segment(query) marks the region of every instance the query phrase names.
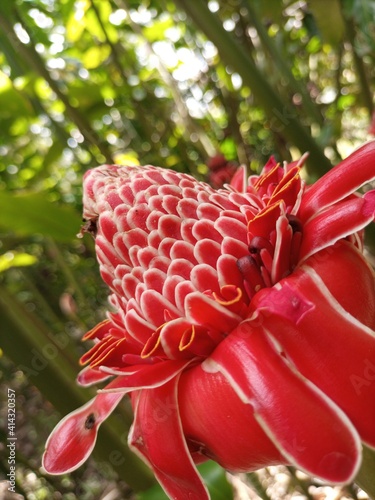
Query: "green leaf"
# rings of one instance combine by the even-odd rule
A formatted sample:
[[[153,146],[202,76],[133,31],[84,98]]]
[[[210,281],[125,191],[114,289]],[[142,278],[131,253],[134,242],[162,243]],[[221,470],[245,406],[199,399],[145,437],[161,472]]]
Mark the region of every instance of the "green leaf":
[[[37,258],[35,256],[25,253],[11,252],[7,252],[0,256],[0,273],[12,267],[19,267],[28,266],[32,265],[37,262]]]
[[[84,16],[80,17],[75,14],[77,13],[73,10],[66,24],[66,37],[69,42],[74,43],[80,40],[86,27],[86,24]],[[86,11],[89,6],[89,2],[82,2],[81,6],[82,10]]]
[[[354,481],[368,494],[370,498],[375,498],[375,482],[374,478],[375,462],[375,451],[363,445],[363,455],[362,464],[360,469]]]
[[[150,27],[146,27],[143,32],[149,42],[153,43],[153,42],[166,39],[165,32],[168,29],[174,26],[174,23],[171,17],[168,17],[167,19],[153,23]]]
[[[109,56],[111,52],[110,46],[102,45],[100,46],[93,46],[88,49],[84,54],[82,58],[82,61],[86,69],[91,69],[96,68],[102,64]]]
[[[56,202],[52,202],[47,199],[45,195],[39,193],[15,194],[4,191],[0,191],[0,228],[21,236],[31,236],[38,233],[61,242],[67,242],[72,240],[78,232],[81,224],[81,219],[76,211],[69,206],[59,206]]]
[[[5,74],[0,75],[0,121],[9,118],[31,116],[33,115],[33,111],[32,107],[28,101],[22,94],[13,88],[11,82]]]
[[[225,471],[219,465],[212,461],[208,461],[198,466],[198,469],[204,480],[204,481],[208,488],[212,500],[233,500],[233,490],[226,478]],[[161,486],[157,484],[148,490],[137,495],[137,500],[168,500],[168,498],[161,487]]]
[[[209,461],[200,465],[198,468],[203,477],[208,488],[211,496],[211,500],[229,500],[233,499],[233,490],[231,484],[227,481],[226,474],[224,469],[214,462]]]

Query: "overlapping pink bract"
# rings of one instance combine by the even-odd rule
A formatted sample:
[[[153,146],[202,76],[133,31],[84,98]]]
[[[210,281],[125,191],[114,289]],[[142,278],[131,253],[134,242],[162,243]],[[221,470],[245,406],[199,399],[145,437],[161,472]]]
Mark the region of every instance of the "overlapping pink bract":
[[[209,458],[231,471],[249,471],[272,464],[291,464],[332,484],[352,481],[361,462],[361,442],[375,448],[375,277],[363,254],[363,228],[375,219],[375,189],[361,196],[353,193],[375,177],[375,142],[364,145],[313,185],[307,187],[301,178],[299,163],[280,166],[271,158],[260,175],[246,179],[244,169],[237,171],[231,185],[217,191],[185,174],[153,166],[101,166],[86,173],[84,180],[84,214],[88,230],[95,234],[96,251],[102,277],[111,290],[110,302],[112,306],[107,318],[84,336],[94,343],[81,360],[84,367],[77,380],[83,386],[110,380],[92,401],[64,418],[53,431],[47,443],[42,465],[51,474],[70,472],[86,461],[94,446],[98,428],[125,395],[130,394],[135,418],[129,437],[129,446],[147,462],[170,498],[206,499],[210,497],[194,465]]]

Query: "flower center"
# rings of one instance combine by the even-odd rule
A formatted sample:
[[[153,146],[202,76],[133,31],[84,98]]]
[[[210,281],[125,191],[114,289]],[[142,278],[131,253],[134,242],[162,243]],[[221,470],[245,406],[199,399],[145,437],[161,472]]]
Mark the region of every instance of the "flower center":
[[[276,165],[269,173],[259,179],[251,189],[263,200],[264,206],[256,215],[248,213],[248,242],[249,254],[238,259],[237,266],[244,279],[244,287],[250,299],[262,288],[270,287],[291,273],[298,262],[303,226],[297,215],[301,194],[303,190],[303,185],[301,181],[298,168],[294,167],[280,178],[283,170]],[[280,176],[276,182],[275,176]]]
[[[278,236],[277,246],[273,245],[271,241],[261,236],[256,236],[252,238],[249,247],[249,254],[238,259],[237,266],[243,276],[245,289],[250,299],[262,288],[271,287],[277,282],[291,273],[295,267],[298,261],[298,255],[301,242],[302,230],[302,225],[296,216],[287,216],[288,222],[288,226],[284,224],[283,234]]]

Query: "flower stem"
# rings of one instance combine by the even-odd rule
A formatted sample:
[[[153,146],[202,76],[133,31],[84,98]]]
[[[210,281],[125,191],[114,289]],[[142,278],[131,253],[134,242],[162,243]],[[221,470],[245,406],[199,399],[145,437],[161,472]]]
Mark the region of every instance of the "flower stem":
[[[292,482],[293,484],[301,489],[307,500],[313,500],[313,498],[310,494],[308,490],[308,485],[306,481],[302,480],[297,476],[295,468],[291,466],[286,467],[291,477]]]
[[[363,446],[363,458],[361,467],[357,476],[355,480],[355,483],[368,494],[371,499],[375,500],[375,451]]]
[[[259,496],[262,500],[271,500],[271,499],[267,493],[266,489],[263,486],[256,472],[251,472],[247,474],[247,477],[252,486],[256,491]]]

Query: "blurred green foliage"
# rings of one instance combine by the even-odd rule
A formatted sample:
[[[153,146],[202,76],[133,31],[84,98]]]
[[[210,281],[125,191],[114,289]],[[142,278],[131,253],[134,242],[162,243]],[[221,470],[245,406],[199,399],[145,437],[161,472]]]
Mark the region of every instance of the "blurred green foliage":
[[[98,444],[95,460],[68,477],[50,478],[39,469],[45,439],[62,414],[90,399],[92,392],[78,391],[74,384],[79,358],[85,348],[78,339],[105,316],[107,290],[100,279],[90,236],[79,239],[83,172],[101,163],[150,163],[190,173],[201,179],[207,179],[207,160],[218,152],[256,172],[273,153],[280,160],[295,159],[306,150],[311,151],[306,176],[312,180],[375,134],[375,124],[371,127],[375,73],[375,7],[372,1],[355,0],[309,1],[273,0],[177,0],[3,0],[0,4],[0,370],[0,401],[5,401],[6,387],[13,387],[17,392],[18,459],[17,488],[28,499],[97,499],[112,491],[112,498],[131,498],[154,483],[144,466],[127,450],[126,435],[132,418],[126,403],[102,431],[104,437]],[[208,464],[204,472],[214,499],[228,498],[230,488],[221,469]],[[307,489],[291,476],[290,488],[306,493]],[[138,498],[161,498],[156,487]],[[111,460],[111,451],[115,445],[125,461]],[[0,478],[6,475],[7,461],[0,459]],[[5,413],[0,413],[0,428],[5,430]]]

